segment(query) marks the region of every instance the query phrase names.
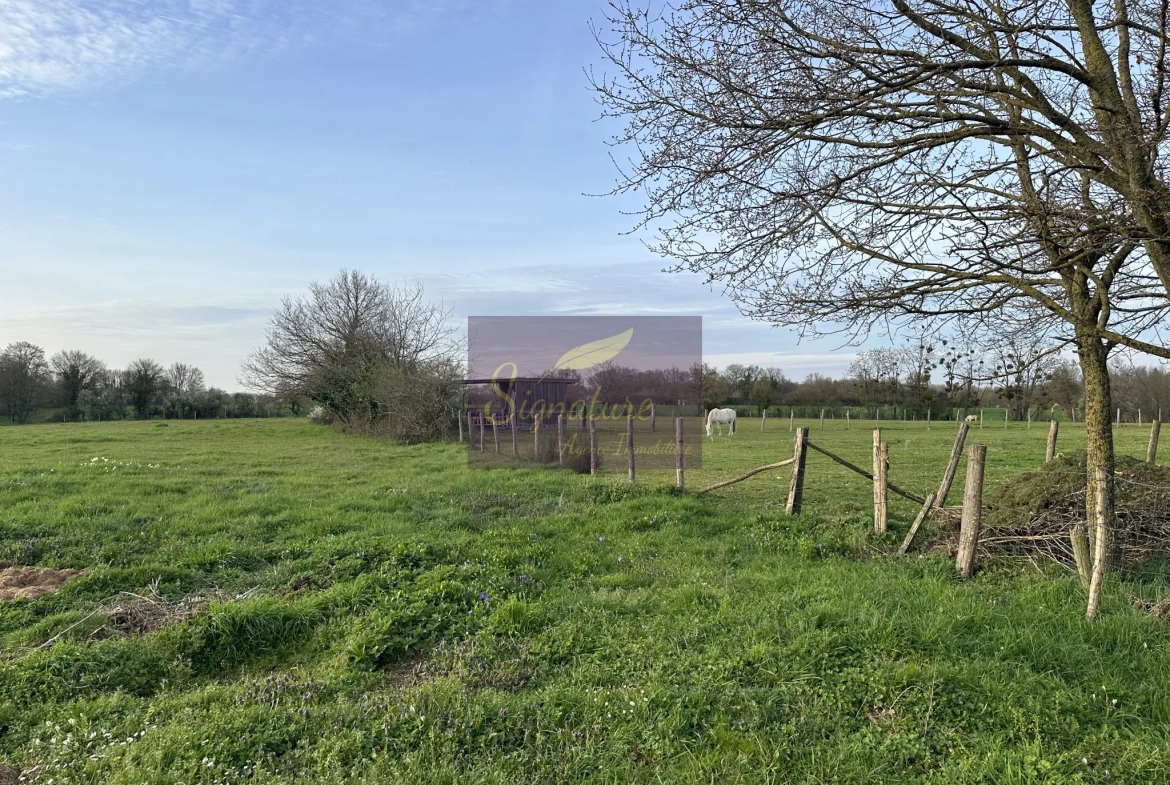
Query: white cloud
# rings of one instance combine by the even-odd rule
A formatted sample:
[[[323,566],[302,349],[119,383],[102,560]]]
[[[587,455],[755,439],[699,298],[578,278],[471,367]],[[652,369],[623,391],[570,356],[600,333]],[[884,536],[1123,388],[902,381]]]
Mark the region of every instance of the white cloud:
[[[0,99],[82,89],[108,82],[129,79],[154,68],[194,68],[253,52],[311,45],[336,36],[362,36],[371,41],[416,27],[449,10],[446,3],[411,0],[396,4],[392,12],[374,0],[341,0],[325,3],[299,0],[92,0],[0,0]]]

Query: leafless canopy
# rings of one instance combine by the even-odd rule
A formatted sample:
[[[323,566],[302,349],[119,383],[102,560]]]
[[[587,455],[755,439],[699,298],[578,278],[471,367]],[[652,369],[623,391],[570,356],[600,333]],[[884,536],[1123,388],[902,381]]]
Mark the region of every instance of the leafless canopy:
[[[243,367],[242,380],[247,386],[281,396],[302,395],[323,405],[344,421],[377,413],[362,410],[378,405],[372,391],[377,373],[386,367],[402,371],[453,355],[453,330],[448,309],[426,300],[421,286],[393,286],[359,271],[343,270],[327,283],[312,283],[307,296],[286,297],[270,319],[266,344],[251,355]]]
[[[685,268],[723,283],[750,315],[807,329],[865,331],[890,318],[1013,318],[1048,323],[1066,338],[1072,333],[1170,358],[1156,328],[1170,290],[1170,197],[1165,160],[1170,114],[1166,68],[1168,0],[1028,0],[1005,4],[988,0],[689,0],[658,15],[619,0],[596,35],[617,72],[593,76],[605,112],[627,122],[616,142],[636,149],[618,190],[641,190],[648,201],[642,221],[660,232],[659,250]]]

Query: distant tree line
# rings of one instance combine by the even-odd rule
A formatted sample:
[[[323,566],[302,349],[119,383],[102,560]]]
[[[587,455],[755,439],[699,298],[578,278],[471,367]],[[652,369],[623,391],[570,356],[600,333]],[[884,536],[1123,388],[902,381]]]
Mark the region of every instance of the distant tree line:
[[[203,371],[191,365],[178,361],[166,367],[148,357],[135,360],[123,369],[110,368],[98,358],[79,350],[63,350],[49,357],[43,348],[28,342],[16,342],[6,346],[0,354],[0,416],[15,424],[28,423],[40,409],[59,409],[62,420],[85,421],[162,418],[185,419],[205,419],[274,416],[301,412],[301,401],[295,397],[286,399],[243,392],[229,393],[221,389],[206,386]]]
[[[1058,412],[1068,417],[1084,418],[1084,390],[1078,365],[1042,347],[1009,343],[987,352],[920,345],[907,348],[879,348],[858,353],[844,376],[837,378],[818,373],[809,374],[803,381],[792,381],[778,368],[733,363],[721,371],[709,365],[703,366],[702,403],[704,407],[798,408],[861,409],[872,415],[876,410],[904,412],[913,418],[949,419],[977,408],[1002,408],[1013,422],[1039,416],[1041,412]],[[1126,422],[1136,420],[1140,411],[1146,421],[1170,411],[1170,373],[1162,368],[1116,364],[1111,369],[1114,402]]]

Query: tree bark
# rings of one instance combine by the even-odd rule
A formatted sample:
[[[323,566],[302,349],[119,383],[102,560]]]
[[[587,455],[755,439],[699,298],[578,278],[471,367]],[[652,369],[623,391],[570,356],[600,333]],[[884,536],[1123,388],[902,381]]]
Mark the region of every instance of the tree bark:
[[[1114,468],[1115,458],[1111,418],[1112,403],[1110,381],[1107,364],[1108,348],[1096,337],[1078,335],[1077,346],[1085,393],[1086,467],[1087,477],[1086,516],[1093,565],[1086,616],[1091,622],[1097,616],[1101,588],[1105,573],[1116,559],[1111,546],[1114,521]]]

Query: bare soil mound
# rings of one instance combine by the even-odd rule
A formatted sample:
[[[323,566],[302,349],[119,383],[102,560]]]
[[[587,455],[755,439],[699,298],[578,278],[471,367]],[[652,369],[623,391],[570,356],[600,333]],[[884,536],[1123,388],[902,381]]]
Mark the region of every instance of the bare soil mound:
[[[18,599],[37,599],[57,591],[71,578],[81,573],[81,570],[69,569],[56,569],[30,566],[22,567],[7,566],[0,570],[0,601],[10,601]]]

